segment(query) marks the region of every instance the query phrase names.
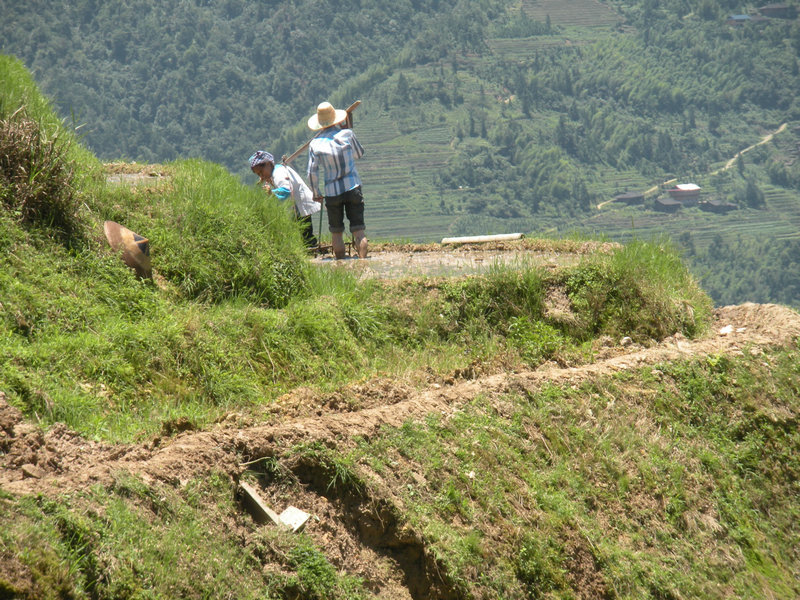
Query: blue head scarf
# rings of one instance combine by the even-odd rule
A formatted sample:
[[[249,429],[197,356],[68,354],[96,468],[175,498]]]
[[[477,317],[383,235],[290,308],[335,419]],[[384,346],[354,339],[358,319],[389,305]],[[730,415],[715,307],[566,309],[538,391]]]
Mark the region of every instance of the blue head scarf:
[[[274,164],[274,159],[273,155],[266,151],[258,150],[250,157],[249,162],[251,168],[260,165],[269,163]]]

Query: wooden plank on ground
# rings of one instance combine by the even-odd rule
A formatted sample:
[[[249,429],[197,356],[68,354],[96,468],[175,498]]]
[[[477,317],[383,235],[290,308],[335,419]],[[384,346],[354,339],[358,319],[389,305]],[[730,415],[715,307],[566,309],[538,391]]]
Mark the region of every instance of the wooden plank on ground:
[[[279,515],[275,512],[265,503],[257,492],[252,486],[245,482],[240,482],[239,484],[244,505],[253,517],[255,521],[262,524],[271,521],[280,527],[289,528],[280,518]]]

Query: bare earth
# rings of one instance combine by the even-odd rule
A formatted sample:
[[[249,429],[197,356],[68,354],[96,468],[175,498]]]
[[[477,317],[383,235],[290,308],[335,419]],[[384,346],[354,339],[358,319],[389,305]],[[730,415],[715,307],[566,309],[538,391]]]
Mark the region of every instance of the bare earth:
[[[158,438],[146,444],[113,445],[87,440],[60,424],[45,432],[25,419],[0,395],[0,488],[15,494],[46,493],[55,494],[111,481],[112,472],[123,470],[154,480],[176,483],[220,469],[235,477],[242,471],[238,461],[245,455],[251,459],[275,454],[275,446],[285,447],[299,441],[345,440],[374,434],[383,426],[400,426],[406,421],[423,418],[430,413],[448,414],[480,393],[490,398],[513,389],[536,388],[545,383],[579,382],[585,379],[624,370],[700,355],[740,353],[746,346],[751,352],[768,347],[785,345],[800,335],[800,314],[783,306],[750,304],[717,308],[709,335],[693,341],[677,335],[649,348],[613,346],[604,350],[605,355],[592,364],[568,368],[548,364],[531,371],[472,377],[466,372],[420,389],[380,379],[354,386],[345,391],[327,396],[302,388],[281,398],[264,422],[241,427],[237,414],[205,431],[185,431],[172,438]],[[344,396],[359,399],[354,403],[341,401]]]
[[[371,244],[369,255],[366,259],[359,259],[351,250],[344,260],[334,260],[329,251],[317,254],[312,259],[313,264],[338,268],[350,271],[360,278],[374,278],[389,279],[424,276],[430,277],[471,275],[487,271],[495,266],[533,266],[554,269],[575,264],[583,255],[608,252],[620,245],[608,242],[529,239],[520,240],[446,245],[434,244],[395,244],[387,243]]]

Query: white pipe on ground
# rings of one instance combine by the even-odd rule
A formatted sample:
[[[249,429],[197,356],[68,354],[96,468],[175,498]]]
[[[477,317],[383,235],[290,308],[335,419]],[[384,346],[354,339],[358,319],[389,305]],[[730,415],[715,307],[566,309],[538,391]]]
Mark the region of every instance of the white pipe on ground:
[[[443,238],[440,244],[471,243],[480,243],[496,241],[508,241],[520,239],[525,236],[521,233],[514,233],[510,234],[501,234],[489,235],[473,236],[459,237]]]

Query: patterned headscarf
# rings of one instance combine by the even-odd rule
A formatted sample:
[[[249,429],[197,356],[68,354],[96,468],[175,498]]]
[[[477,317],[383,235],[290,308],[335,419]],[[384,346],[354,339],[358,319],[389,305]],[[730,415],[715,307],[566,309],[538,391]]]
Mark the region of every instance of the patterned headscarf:
[[[258,150],[250,157],[249,162],[251,168],[260,165],[269,163],[274,164],[274,159],[273,155],[266,151]]]

